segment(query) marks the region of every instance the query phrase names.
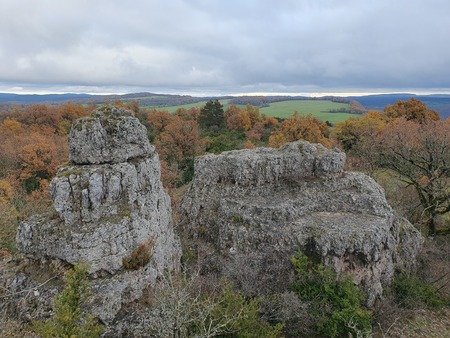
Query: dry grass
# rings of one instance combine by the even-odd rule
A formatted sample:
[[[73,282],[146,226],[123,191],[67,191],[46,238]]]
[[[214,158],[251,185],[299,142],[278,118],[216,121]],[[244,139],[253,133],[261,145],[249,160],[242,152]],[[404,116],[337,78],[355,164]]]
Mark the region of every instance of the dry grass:
[[[450,337],[450,308],[444,308],[439,310],[429,310],[425,309],[412,311],[406,311],[397,313],[398,317],[393,318],[393,323],[387,327],[379,327],[375,328],[374,338],[384,338],[386,337],[393,338],[446,338]]]
[[[412,310],[401,308],[389,298],[377,309],[376,314],[377,322],[374,327],[374,338],[413,338],[417,337],[430,338],[450,338],[450,236],[440,236],[433,239],[427,239],[421,253],[418,258],[418,269],[417,274],[423,281],[436,287],[440,296],[447,301],[447,307],[440,309],[433,310],[424,308],[424,304],[419,304]]]

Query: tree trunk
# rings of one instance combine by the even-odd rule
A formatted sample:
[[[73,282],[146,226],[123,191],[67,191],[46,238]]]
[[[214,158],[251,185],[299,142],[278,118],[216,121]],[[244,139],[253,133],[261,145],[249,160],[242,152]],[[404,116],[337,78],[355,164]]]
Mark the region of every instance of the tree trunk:
[[[437,232],[436,228],[436,224],[435,217],[431,216],[428,222],[428,234],[431,238],[432,237],[436,236],[436,232]]]

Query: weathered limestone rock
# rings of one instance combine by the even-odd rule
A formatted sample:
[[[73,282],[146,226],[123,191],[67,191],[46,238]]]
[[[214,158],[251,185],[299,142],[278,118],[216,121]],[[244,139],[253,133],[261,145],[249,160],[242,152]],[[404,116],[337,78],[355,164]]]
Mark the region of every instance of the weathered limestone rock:
[[[403,252],[410,256],[406,260],[413,261],[422,240],[420,235],[406,219],[402,221],[402,235],[391,208],[387,203],[382,188],[368,176],[358,173],[344,171],[345,154],[337,150],[329,150],[318,144],[296,142],[285,145],[279,149],[264,148],[226,152],[220,155],[207,155],[196,159],[194,179],[182,202],[180,229],[185,229],[190,237],[202,241],[205,245],[210,267],[235,278],[245,291],[252,293],[250,282],[245,286],[245,274],[251,275],[254,290],[260,291],[265,288],[277,289],[286,285],[289,257],[299,249],[332,267],[339,273],[350,273],[356,282],[361,285],[368,295],[368,304],[372,304],[382,293],[382,285],[388,283],[393,276],[395,264]]]
[[[80,119],[74,124],[69,137],[70,164],[60,169],[50,186],[51,196],[54,202],[54,215],[37,215],[20,225],[17,234],[17,246],[23,255],[31,259],[58,259],[71,264],[82,262],[90,264],[89,272],[92,277],[113,276],[106,281],[99,279],[95,287],[96,296],[104,300],[94,303],[98,308],[96,312],[105,322],[111,321],[123,304],[140,296],[146,285],[155,283],[157,277],[162,275],[166,269],[178,269],[181,252],[178,238],[174,233],[170,200],[160,181],[160,162],[157,154],[148,140],[145,127],[135,118],[122,109],[107,107],[96,111],[91,117]],[[134,250],[146,242],[151,253],[150,263],[136,271],[125,271],[123,260],[131,256]]]
[[[145,127],[135,118],[130,118],[131,113],[123,109],[112,107],[103,107],[94,112],[91,117],[86,117],[75,122],[69,136],[69,159],[74,164],[122,163],[130,159],[151,156],[154,152],[154,148],[149,144]]]

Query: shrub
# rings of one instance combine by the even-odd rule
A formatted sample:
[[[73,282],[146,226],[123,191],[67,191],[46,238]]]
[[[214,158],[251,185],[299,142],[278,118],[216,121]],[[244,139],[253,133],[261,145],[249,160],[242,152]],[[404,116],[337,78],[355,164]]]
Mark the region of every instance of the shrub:
[[[43,338],[59,337],[62,338],[94,338],[99,337],[103,330],[102,326],[95,323],[94,319],[89,315],[84,316],[81,307],[85,302],[89,294],[89,285],[87,279],[87,266],[81,265],[75,265],[73,269],[68,271],[64,279],[65,283],[65,287],[63,291],[55,297],[54,306],[54,316],[45,322],[34,322],[33,325],[36,331]]]
[[[291,262],[295,266],[296,274],[296,280],[293,285],[293,289],[302,300],[310,302],[310,313],[315,319],[315,323],[314,328],[318,334],[324,335],[328,337],[348,337],[349,335],[356,336],[371,332],[371,313],[362,308],[362,304],[364,296],[360,289],[354,284],[350,277],[337,278],[337,274],[330,268],[325,267],[321,264],[315,264],[306,256],[300,252],[291,258]]]
[[[426,284],[416,277],[400,271],[395,277],[393,283],[393,288],[396,302],[401,306],[407,308],[416,308],[419,306],[423,306],[431,308],[439,308],[445,305],[445,301],[438,296],[437,290],[434,286]]]
[[[143,267],[149,263],[152,256],[155,242],[156,241],[152,239],[141,244],[135,249],[134,249],[129,257],[123,258],[122,262],[125,269],[130,270],[136,270]]]
[[[168,276],[153,292],[154,299],[150,300],[151,308],[148,330],[152,337],[206,337],[257,338],[261,337],[270,338],[280,338],[283,326],[281,324],[273,325],[261,319],[259,314],[260,302],[258,298],[248,299],[233,290],[233,285],[224,279],[217,285],[213,291],[207,293],[201,290],[205,285],[198,286],[196,276],[188,280],[183,274],[175,276]]]

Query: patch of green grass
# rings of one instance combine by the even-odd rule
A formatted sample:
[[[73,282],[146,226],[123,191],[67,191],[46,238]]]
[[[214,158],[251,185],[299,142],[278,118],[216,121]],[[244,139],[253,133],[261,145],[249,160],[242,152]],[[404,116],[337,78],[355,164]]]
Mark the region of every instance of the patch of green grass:
[[[288,118],[296,111],[301,115],[305,115],[310,113],[315,117],[323,121],[328,121],[333,124],[347,119],[350,117],[359,117],[360,115],[336,112],[337,113],[329,112],[333,110],[337,111],[341,109],[348,109],[349,105],[346,103],[339,103],[326,100],[288,100],[279,102],[272,103],[267,107],[260,108],[260,113],[270,116],[281,118]],[[182,108],[189,109],[193,107],[197,107],[200,108],[205,105],[207,101],[200,101],[200,102],[182,105],[162,107],[158,106],[144,106],[141,108],[159,109],[166,110],[170,113],[174,113],[177,109]],[[229,99],[219,100],[219,102],[223,105],[225,110],[230,106]],[[242,108],[245,108],[245,105],[237,105]]]
[[[289,118],[296,110],[301,115],[311,114],[315,117],[323,121],[328,121],[333,124],[347,119],[350,117],[359,117],[359,115],[344,113],[333,113],[329,111],[333,110],[348,109],[349,105],[345,103],[339,103],[326,100],[290,100],[288,101],[284,101],[272,103],[267,107],[261,108],[260,112],[266,115],[281,118]]]
[[[58,173],[58,177],[69,177],[70,175],[74,175],[79,176],[83,173],[82,170],[77,169],[73,167],[66,170],[62,171]]]
[[[189,109],[195,107],[201,108],[202,107],[209,101],[207,100],[203,101],[202,101],[194,103],[181,105],[171,106],[165,106],[167,107],[161,106],[144,106],[140,108],[154,109],[165,110],[172,114],[176,112],[176,110],[180,108]],[[230,105],[228,104],[229,100],[230,99],[226,99],[218,101],[224,106],[224,110],[226,110]]]

